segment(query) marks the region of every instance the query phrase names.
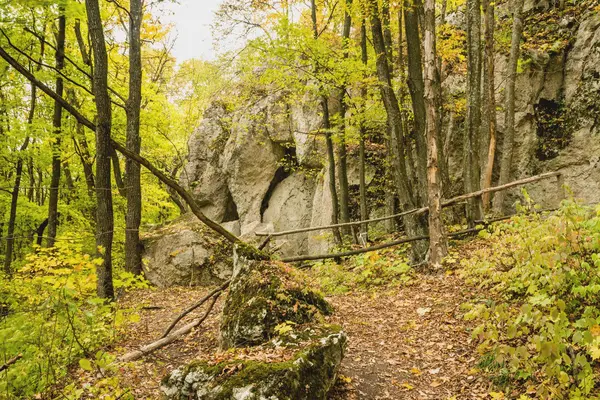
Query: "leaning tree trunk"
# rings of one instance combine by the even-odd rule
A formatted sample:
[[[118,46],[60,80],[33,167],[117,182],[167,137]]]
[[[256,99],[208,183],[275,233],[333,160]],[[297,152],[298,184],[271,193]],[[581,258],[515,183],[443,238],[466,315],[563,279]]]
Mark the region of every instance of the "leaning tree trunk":
[[[112,249],[114,222],[111,186],[111,105],[108,90],[108,60],[100,11],[98,0],[85,0],[88,22],[88,29],[91,39],[94,58],[94,70],[93,75],[95,99],[97,113],[96,136],[96,191],[97,205],[96,220],[97,228],[96,242],[99,255],[102,259],[102,263],[97,268],[97,293],[100,298],[114,299],[114,291],[112,277]]]
[[[386,51],[382,28],[378,10],[377,0],[370,0],[371,14],[371,24],[373,39],[373,45],[377,56],[376,64],[381,93],[386,111],[388,123],[390,130],[390,147],[388,151],[392,154],[393,174],[397,193],[403,209],[408,210],[417,206],[412,186],[407,177],[406,165],[404,159],[406,152],[402,135],[401,115],[397,98],[392,87],[387,61]],[[406,233],[410,236],[422,236],[426,231],[426,227],[418,217],[410,216],[404,219]],[[424,242],[413,245],[412,250],[413,259],[422,260],[426,253],[428,244]]]
[[[62,107],[59,102],[55,101],[54,106],[53,122],[54,134],[54,142],[52,146],[52,166],[51,181],[49,191],[49,196],[47,244],[48,247],[54,247],[58,221],[58,204],[61,170],[61,140],[62,118]],[[55,58],[56,70],[61,71],[64,67],[64,59],[66,28],[65,6],[60,2],[59,9],[57,42],[56,49]],[[55,91],[59,96],[63,97],[63,80],[61,76],[57,74]]]
[[[495,93],[494,36],[495,27],[494,2],[491,0],[483,0],[483,4],[485,15],[485,69],[484,84],[485,91],[484,95],[486,100],[485,105],[486,115],[487,141],[485,168],[482,185],[484,189],[492,186],[492,179],[497,140],[496,137],[496,110]],[[484,210],[488,210],[490,205],[490,194],[486,193],[482,197],[483,206]]]
[[[466,128],[464,144],[464,154],[463,177],[465,193],[471,193],[480,189],[480,160],[479,156],[481,127],[481,19],[480,0],[467,0],[467,39],[468,55],[467,72],[467,107]],[[467,210],[467,219],[469,226],[473,227],[474,221],[483,218],[481,198],[473,198],[468,201]]]
[[[339,165],[338,172],[338,177],[340,193],[339,199],[340,201],[340,222],[345,223],[350,221],[349,204],[349,189],[347,167],[346,129],[346,113],[347,109],[346,100],[346,87],[345,83],[340,86],[340,134],[338,146],[338,161]],[[346,8],[343,27],[342,38],[343,55],[344,59],[348,59],[348,48],[350,37],[350,33],[352,20],[349,11],[352,1],[346,0]],[[344,228],[343,231],[345,235],[349,234],[349,228]]]
[[[514,9],[511,46],[507,70],[505,100],[505,124],[501,163],[500,170],[499,185],[503,185],[509,182],[512,165],[515,128],[515,92],[517,69],[520,52],[520,46],[523,28],[522,15],[524,4],[524,0],[514,0]],[[494,198],[494,207],[500,214],[503,210],[504,192],[497,192]]]
[[[336,177],[335,164],[334,147],[331,135],[331,129],[328,102],[327,96],[321,95],[320,101],[323,115],[323,128],[325,132],[326,143],[328,159],[329,181],[329,185],[332,201],[332,224],[338,224],[339,206],[336,185]],[[318,40],[318,35],[317,16],[315,0],[311,0],[311,14],[314,40]],[[338,244],[342,244],[342,239],[338,228],[333,228],[334,239]],[[318,68],[315,68],[315,72],[318,73]]]
[[[426,124],[427,150],[428,154],[427,177],[429,217],[429,237],[430,241],[429,252],[429,262],[432,269],[439,269],[443,258],[447,253],[447,246],[441,214],[442,210],[441,197],[442,192],[440,174],[438,166],[438,136],[437,105],[435,83],[437,70],[436,59],[435,20],[435,0],[425,0],[424,31],[424,48]]]
[[[140,32],[143,13],[142,6],[142,0],[130,0],[129,75],[129,96],[126,109],[127,117],[127,133],[126,144],[127,148],[136,154],[140,154],[141,145],[140,128],[140,120],[142,77],[141,50],[141,43]],[[132,160],[126,159],[126,195],[127,201],[125,247],[125,269],[135,275],[142,273],[142,247],[139,234],[141,219],[142,196],[141,189],[141,166]]]

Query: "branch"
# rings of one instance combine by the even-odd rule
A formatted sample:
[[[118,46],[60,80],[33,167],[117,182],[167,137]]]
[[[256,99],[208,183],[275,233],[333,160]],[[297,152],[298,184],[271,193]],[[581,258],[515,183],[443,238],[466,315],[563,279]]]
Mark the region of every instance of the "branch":
[[[161,339],[167,337],[172,330],[180,320],[188,314],[196,309],[201,306],[212,297],[217,294],[225,290],[229,285],[231,281],[229,280],[222,285],[211,292],[198,302],[189,307],[177,316],[170,325],[165,331],[161,338]]]
[[[9,366],[10,366],[15,363],[24,356],[22,354],[18,354],[18,355],[12,358],[4,364],[5,365],[0,366],[0,372],[1,372],[9,368]]]
[[[222,291],[212,297],[212,300],[205,314],[201,318],[190,323],[181,328],[170,335],[162,338],[139,349],[128,353],[118,358],[118,362],[129,362],[134,361],[163,347],[175,341],[180,336],[187,334],[202,323],[206,319],[213,308]]]

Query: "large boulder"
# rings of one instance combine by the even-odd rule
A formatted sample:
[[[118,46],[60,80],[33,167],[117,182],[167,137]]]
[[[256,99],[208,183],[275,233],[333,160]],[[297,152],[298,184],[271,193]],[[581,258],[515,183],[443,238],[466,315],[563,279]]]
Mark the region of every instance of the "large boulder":
[[[299,348],[289,360],[280,362],[269,362],[241,360],[231,360],[212,365],[206,362],[197,362],[175,370],[162,381],[161,388],[167,399],[178,400],[202,399],[207,400],[324,400],[335,382],[340,363],[343,357],[347,340],[346,334],[337,327],[328,326],[320,328],[308,328],[303,334],[302,343],[293,343]]]
[[[231,259],[232,249],[230,244],[207,228],[193,214],[187,214],[167,225],[150,232],[143,237],[144,251],[143,256],[145,276],[150,282],[159,287],[202,285],[212,285],[223,282],[231,277],[232,269],[232,263]]]
[[[329,315],[332,311],[331,307],[320,294],[306,287],[305,282],[301,272],[286,264],[275,261],[261,261],[249,260],[236,254],[234,258],[234,272],[227,299],[224,306],[220,329],[221,333],[221,344],[223,348],[258,345],[266,342],[276,335],[275,326],[287,322],[298,324],[304,324],[317,320],[323,315]]]

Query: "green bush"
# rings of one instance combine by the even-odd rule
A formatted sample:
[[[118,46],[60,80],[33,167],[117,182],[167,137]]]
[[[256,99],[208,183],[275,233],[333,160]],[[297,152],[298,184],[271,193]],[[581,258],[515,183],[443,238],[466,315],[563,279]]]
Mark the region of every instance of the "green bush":
[[[549,215],[536,214],[532,217],[520,215],[493,228],[493,233],[486,235],[487,245],[462,262],[465,275],[470,282],[488,290],[492,298],[483,300],[477,304],[468,304],[466,318],[479,322],[473,333],[480,341],[479,350],[483,357],[480,367],[492,375],[495,383],[526,398],[528,394],[547,399],[581,399],[600,398],[598,363],[600,356],[600,207],[595,210],[581,206],[572,201],[564,201],[559,211]]]

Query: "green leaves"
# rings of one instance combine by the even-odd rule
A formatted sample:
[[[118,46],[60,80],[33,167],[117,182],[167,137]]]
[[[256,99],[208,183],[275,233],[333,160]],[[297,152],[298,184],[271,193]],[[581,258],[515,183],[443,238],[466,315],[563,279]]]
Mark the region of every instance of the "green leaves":
[[[93,369],[91,361],[88,359],[80,359],[79,361],[79,365],[83,370],[88,371],[92,371]]]

